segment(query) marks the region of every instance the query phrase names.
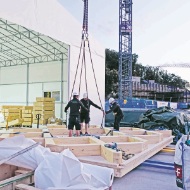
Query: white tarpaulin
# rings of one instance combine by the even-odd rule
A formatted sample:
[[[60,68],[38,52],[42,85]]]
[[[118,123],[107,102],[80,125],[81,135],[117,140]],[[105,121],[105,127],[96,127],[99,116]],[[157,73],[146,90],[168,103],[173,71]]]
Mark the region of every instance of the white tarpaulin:
[[[94,189],[103,190],[108,188],[112,185],[113,179],[113,169],[87,164],[80,163],[80,161],[74,156],[72,152],[67,149],[60,153],[51,152],[49,149],[45,148],[40,145],[10,160],[6,163],[13,165],[31,169],[35,171],[34,177],[35,181],[35,187],[43,190],[54,189],[59,190],[57,189],[65,190],[69,189],[76,190],[96,190]],[[0,142],[0,161],[36,143],[33,140],[24,138],[26,137],[21,135],[14,137],[5,139]]]

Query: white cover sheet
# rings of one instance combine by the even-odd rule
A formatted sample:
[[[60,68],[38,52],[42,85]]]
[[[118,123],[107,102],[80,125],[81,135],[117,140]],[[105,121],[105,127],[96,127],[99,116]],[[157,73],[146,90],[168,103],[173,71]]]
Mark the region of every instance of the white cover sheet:
[[[60,153],[51,152],[50,150],[39,145],[25,153],[14,158],[8,161],[7,163],[12,165],[19,166],[35,170],[34,178],[35,180],[35,187],[44,190],[65,190],[70,189],[75,190],[94,190],[92,189],[104,190],[112,185],[114,176],[113,169],[81,163],[74,155],[69,149],[67,149]],[[14,137],[5,139],[0,142],[0,161],[16,153],[21,150],[30,146],[36,142],[21,135]]]

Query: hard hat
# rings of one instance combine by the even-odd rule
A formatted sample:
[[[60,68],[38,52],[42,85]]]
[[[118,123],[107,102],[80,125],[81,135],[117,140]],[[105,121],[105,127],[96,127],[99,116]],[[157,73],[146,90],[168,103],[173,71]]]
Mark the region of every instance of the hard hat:
[[[83,96],[83,98],[87,98],[88,97],[87,93],[84,93]]]
[[[74,91],[73,96],[78,96],[79,95],[76,91],[75,93]]]
[[[114,98],[110,98],[109,100],[109,104],[111,104],[115,102],[115,99]]]

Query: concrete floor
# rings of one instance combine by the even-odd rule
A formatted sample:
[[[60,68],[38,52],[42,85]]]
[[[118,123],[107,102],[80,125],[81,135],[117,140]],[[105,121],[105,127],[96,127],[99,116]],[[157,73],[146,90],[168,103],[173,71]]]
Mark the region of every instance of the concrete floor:
[[[112,190],[179,190],[181,189],[176,186],[175,177],[175,172],[174,170],[162,169],[153,167],[145,166],[144,167],[143,164],[138,167],[127,174],[124,177],[120,178],[115,178],[113,183]],[[173,163],[174,158],[174,154],[172,153],[166,153],[160,152],[149,159],[151,160],[165,162],[169,163]]]

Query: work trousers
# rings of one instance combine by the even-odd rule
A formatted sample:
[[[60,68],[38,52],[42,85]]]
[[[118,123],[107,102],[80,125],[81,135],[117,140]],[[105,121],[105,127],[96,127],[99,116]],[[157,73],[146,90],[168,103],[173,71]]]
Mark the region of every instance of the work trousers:
[[[119,131],[120,123],[123,117],[122,115],[115,115],[114,128],[115,130]]]

